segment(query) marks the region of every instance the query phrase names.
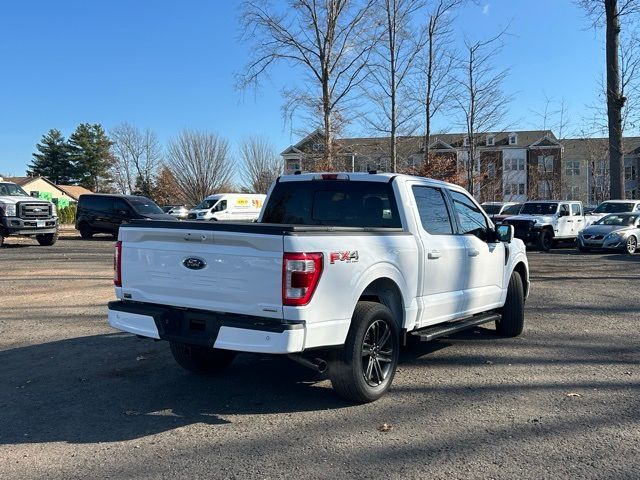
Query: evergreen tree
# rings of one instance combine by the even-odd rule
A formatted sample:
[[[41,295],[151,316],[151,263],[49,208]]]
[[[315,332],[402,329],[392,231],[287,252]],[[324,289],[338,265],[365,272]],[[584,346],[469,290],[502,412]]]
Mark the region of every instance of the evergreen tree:
[[[103,128],[100,124],[93,124],[83,123],[78,126],[74,132],[69,138],[69,145],[71,156],[75,169],[77,183],[93,191],[100,191],[108,187],[110,180],[108,172],[112,162],[112,155],[110,150],[112,143]]]
[[[31,176],[42,176],[57,184],[66,184],[70,183],[74,176],[74,167],[71,161],[69,147],[64,137],[60,131],[56,129],[51,129],[41,140],[36,146],[39,153],[33,153],[33,159],[31,164],[29,165],[27,173]]]

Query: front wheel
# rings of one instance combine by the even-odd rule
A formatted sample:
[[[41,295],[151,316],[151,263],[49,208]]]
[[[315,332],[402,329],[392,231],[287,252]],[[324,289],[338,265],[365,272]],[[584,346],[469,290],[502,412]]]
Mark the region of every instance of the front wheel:
[[[171,353],[178,364],[185,369],[197,374],[203,375],[221,372],[232,363],[237,353],[233,351],[187,344],[176,342],[170,342]]]
[[[84,239],[88,239],[92,238],[93,234],[93,232],[90,226],[85,222],[84,222],[79,225],[79,229],[81,237]]]
[[[51,246],[55,244],[58,238],[58,232],[56,231],[55,233],[43,234],[36,235],[36,239],[41,246]]]
[[[545,229],[541,231],[538,240],[537,246],[540,251],[549,251],[552,245],[552,236],[550,231]]]
[[[375,302],[359,302],[353,314],[351,326],[344,346],[338,357],[329,368],[329,374],[333,387],[340,396],[354,402],[365,403],[374,401],[381,397],[390,387],[397,367],[399,352],[399,330],[392,313],[386,306]]]
[[[514,337],[518,336],[522,333],[524,325],[524,291],[522,278],[519,273],[513,272],[508,285],[506,301],[502,309],[500,310],[501,318],[496,321],[496,329],[498,334],[507,337]]]
[[[632,235],[628,237],[628,238],[625,245],[625,250],[627,254],[634,254],[637,250],[638,246],[636,237]]]

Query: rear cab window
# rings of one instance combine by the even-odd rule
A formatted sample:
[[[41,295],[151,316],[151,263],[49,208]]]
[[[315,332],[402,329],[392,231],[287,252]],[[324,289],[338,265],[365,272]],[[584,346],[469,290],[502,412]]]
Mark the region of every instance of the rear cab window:
[[[369,228],[401,228],[402,226],[391,183],[382,182],[342,180],[313,180],[305,181],[278,182],[266,203],[261,223],[308,225],[318,225]]]

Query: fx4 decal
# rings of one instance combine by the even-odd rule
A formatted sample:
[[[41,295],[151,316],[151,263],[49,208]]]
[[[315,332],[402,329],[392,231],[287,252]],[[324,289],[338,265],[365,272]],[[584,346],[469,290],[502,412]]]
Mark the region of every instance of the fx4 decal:
[[[340,252],[331,252],[329,256],[330,258],[330,264],[335,264],[336,261],[351,263],[359,261],[359,256],[358,251],[342,251]]]

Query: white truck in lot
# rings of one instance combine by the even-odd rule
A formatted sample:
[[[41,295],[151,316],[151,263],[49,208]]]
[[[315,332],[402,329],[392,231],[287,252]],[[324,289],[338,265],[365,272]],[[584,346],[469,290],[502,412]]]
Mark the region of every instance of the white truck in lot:
[[[547,251],[556,243],[560,241],[575,241],[581,231],[599,218],[590,215],[584,216],[582,203],[577,201],[540,200],[538,201],[528,201],[524,203],[518,215],[509,217],[502,221],[503,224],[512,225],[515,230],[515,237],[520,239],[526,244],[532,244],[542,251]]]
[[[476,201],[460,186],[399,174],[301,174],[280,177],[273,185],[257,223],[191,222],[134,222],[121,226],[114,260],[116,301],[109,303],[109,322],[114,328],[146,337],[168,340],[176,362],[192,372],[207,373],[221,370],[231,362],[237,352],[283,354],[318,371],[326,371],[337,393],[355,402],[375,401],[389,388],[396,370],[399,350],[409,334],[428,340],[492,321],[500,335],[511,337],[523,332],[524,303],[529,291],[528,265],[524,243],[514,238],[512,226],[494,227]]]
[[[4,242],[5,238],[11,236],[24,236],[35,237],[39,244],[45,246],[50,246],[56,243],[58,236],[58,221],[56,207],[52,202],[31,197],[18,185],[12,182],[8,182],[0,178],[0,247]]]

